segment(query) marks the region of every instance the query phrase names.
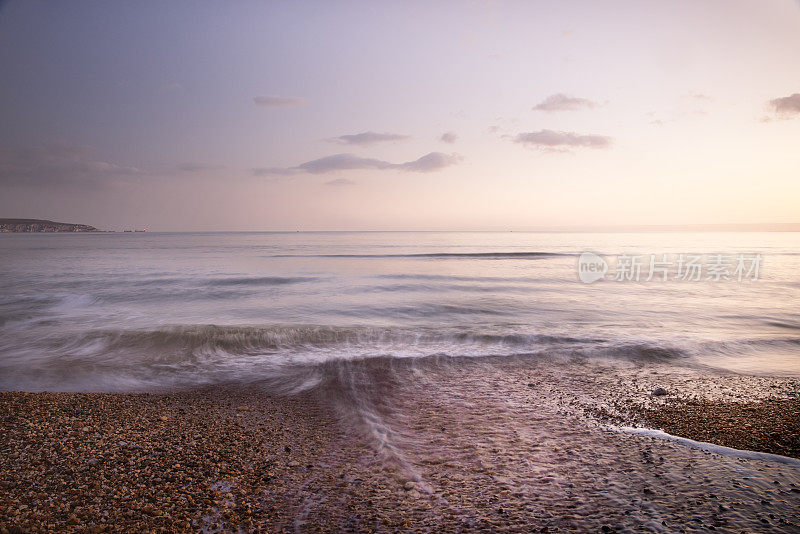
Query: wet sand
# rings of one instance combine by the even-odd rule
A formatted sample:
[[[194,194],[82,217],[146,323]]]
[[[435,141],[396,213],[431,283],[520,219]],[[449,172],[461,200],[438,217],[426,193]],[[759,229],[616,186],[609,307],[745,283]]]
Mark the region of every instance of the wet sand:
[[[526,358],[404,360],[375,358],[327,365],[313,388],[292,394],[274,384],[214,387],[179,392],[140,394],[0,393],[0,531],[287,531],[591,531],[704,532],[709,530],[794,533],[800,529],[800,465],[722,456],[661,439],[610,431],[606,422],[647,423],[693,439],[784,454],[796,452],[798,380],[726,374],[668,366],[546,361]],[[298,368],[296,382],[309,378]],[[659,386],[668,395],[650,395]]]

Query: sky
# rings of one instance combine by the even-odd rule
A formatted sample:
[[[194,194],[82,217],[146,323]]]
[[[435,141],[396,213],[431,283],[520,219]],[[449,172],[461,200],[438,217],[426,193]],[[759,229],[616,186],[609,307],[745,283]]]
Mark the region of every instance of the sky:
[[[0,1],[0,217],[39,218],[93,225],[103,229],[144,228],[165,231],[252,230],[507,230],[628,225],[800,223],[800,4],[798,0],[581,1],[365,2]]]

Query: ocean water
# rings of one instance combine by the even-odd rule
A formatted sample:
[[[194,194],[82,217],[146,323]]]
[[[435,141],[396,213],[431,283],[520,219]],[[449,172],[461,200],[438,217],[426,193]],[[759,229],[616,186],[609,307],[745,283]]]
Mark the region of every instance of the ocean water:
[[[800,233],[386,233],[218,233],[0,234],[0,390],[128,391],[279,379],[292,369],[292,388],[310,387],[320,380],[318,372],[297,373],[296,369],[318,369],[333,362],[435,357],[520,357],[565,361],[610,360],[713,368],[768,375],[800,375]],[[588,250],[609,261],[609,271],[604,280],[586,284],[578,278],[578,260]],[[699,281],[676,278],[679,256],[698,255],[704,270]],[[642,256],[640,281],[614,279],[622,266],[621,254]],[[757,280],[752,273],[739,281],[735,269],[740,254],[749,261],[760,254]],[[668,281],[659,272],[648,281],[650,255],[667,255]],[[728,279],[707,279],[714,263],[724,264]]]

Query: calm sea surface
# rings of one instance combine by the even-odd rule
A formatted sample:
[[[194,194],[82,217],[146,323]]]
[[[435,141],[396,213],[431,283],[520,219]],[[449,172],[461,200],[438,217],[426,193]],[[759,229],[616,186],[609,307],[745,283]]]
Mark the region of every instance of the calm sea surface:
[[[313,366],[333,360],[381,357],[411,358],[438,355],[465,357],[524,355],[562,360],[596,358],[706,366],[744,372],[800,375],[800,233],[636,233],[624,234],[504,233],[131,233],[125,234],[0,234],[0,390],[130,390],[258,380],[277,376],[287,366]],[[578,257],[583,251],[593,251],[611,264],[605,279],[588,285],[578,280]],[[700,281],[676,279],[679,255],[700,256],[703,269]],[[640,280],[615,280],[620,254],[640,255]],[[740,282],[735,270],[741,253],[749,268],[756,252],[761,255],[757,280],[752,272]],[[661,262],[667,253],[668,281],[659,270],[648,282],[651,253]],[[709,280],[713,263],[731,279]]]

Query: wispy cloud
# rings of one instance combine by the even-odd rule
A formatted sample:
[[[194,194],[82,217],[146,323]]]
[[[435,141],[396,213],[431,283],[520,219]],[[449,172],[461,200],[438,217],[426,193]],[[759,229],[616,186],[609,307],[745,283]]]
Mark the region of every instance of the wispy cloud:
[[[452,144],[456,142],[458,138],[458,136],[455,132],[449,131],[451,132],[446,132],[441,135],[440,140],[445,143]]]
[[[800,115],[800,93],[795,93],[786,97],[776,98],[769,101],[769,105],[780,118],[788,118]]]
[[[47,186],[65,184],[103,184],[111,179],[144,174],[142,170],[132,167],[101,160],[94,157],[90,147],[61,144],[52,144],[35,147],[0,149],[0,185],[26,185]]]
[[[281,175],[285,176],[297,174],[298,172],[296,168],[266,167],[268,168],[253,168],[252,173],[256,176],[264,176]]]
[[[597,106],[596,102],[583,98],[573,97],[562,93],[558,93],[548,97],[531,109],[538,111],[552,112],[561,111],[572,111],[582,109],[590,109]]]
[[[177,170],[188,173],[198,173],[207,172],[211,171],[224,169],[225,167],[221,165],[211,165],[191,163],[185,163],[177,166]]]
[[[261,95],[254,97],[254,103],[259,106],[274,108],[279,107],[286,107],[288,108],[302,106],[306,105],[306,100],[301,97],[288,97],[271,94],[269,95]]]
[[[611,137],[596,135],[584,135],[571,132],[556,131],[544,129],[536,132],[519,133],[512,141],[528,146],[545,149],[559,149],[580,148],[584,147],[601,149],[610,147],[612,143]]]
[[[336,179],[325,182],[325,185],[338,187],[345,186],[355,185],[357,183],[349,179],[341,178]]]
[[[403,163],[394,163],[372,158],[366,158],[347,153],[336,154],[313,160],[300,164],[294,167],[283,168],[277,167],[253,169],[253,173],[258,176],[274,175],[313,174],[325,174],[339,171],[372,169],[377,170],[398,170],[412,172],[434,172],[458,163],[462,158],[457,154],[447,154],[436,152],[432,152],[416,160]]]
[[[329,141],[349,145],[353,145],[366,146],[384,142],[396,141],[408,139],[410,136],[406,135],[387,133],[380,133],[369,131],[356,134],[344,135],[329,139]]]

